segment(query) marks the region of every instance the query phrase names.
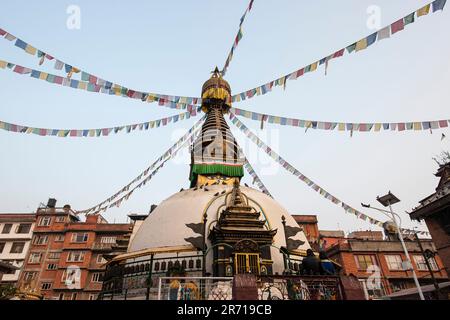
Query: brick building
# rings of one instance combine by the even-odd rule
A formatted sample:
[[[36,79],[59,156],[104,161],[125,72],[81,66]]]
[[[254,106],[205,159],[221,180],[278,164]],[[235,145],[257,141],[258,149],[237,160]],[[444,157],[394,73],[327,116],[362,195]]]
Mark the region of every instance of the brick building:
[[[101,289],[104,270],[105,257],[126,251],[132,226],[131,224],[109,224],[101,215],[88,215],[85,222],[81,222],[79,218],[71,208],[67,205],[62,208],[54,207],[55,201],[49,201],[48,206],[37,209],[36,218],[36,223],[31,244],[19,282],[21,291],[39,293],[44,299],[85,300],[92,300],[97,298],[98,293]]]
[[[8,272],[4,273],[3,277],[0,281],[1,283],[16,286],[22,268],[31,242],[35,219],[35,213],[4,213],[0,215],[0,260],[15,267]]]
[[[441,166],[440,167],[435,175],[440,178],[438,185],[435,192],[426,198],[420,201],[420,205],[413,210],[410,214],[410,218],[419,221],[424,220],[427,226],[437,250],[446,268],[447,272],[450,272],[450,163]]]
[[[341,241],[345,241],[345,235],[344,231],[338,230],[320,230],[319,233],[319,239],[320,247],[323,251]]]
[[[411,271],[404,271],[403,264],[406,260],[400,241],[389,241],[381,239],[377,239],[377,233],[371,235],[376,239],[367,239],[368,233],[361,233],[362,238],[358,238],[358,233],[353,233],[351,238],[339,241],[327,249],[328,256],[342,266],[342,273],[345,275],[353,275],[357,277],[364,288],[366,299],[370,299],[382,297],[401,290],[411,288],[415,286]],[[413,241],[405,241],[413,266],[421,285],[428,285],[433,283],[424,259],[417,242]],[[435,278],[440,282],[447,281],[448,277],[442,261],[438,254],[433,258],[429,259]],[[424,250],[430,250],[436,253],[436,248],[432,241],[428,239],[420,239]],[[378,288],[375,281],[377,276],[381,285]],[[371,283],[376,285],[371,287]]]
[[[319,235],[318,220],[316,215],[292,215],[292,216],[299,226],[303,228],[303,231],[307,239],[311,246],[314,250],[318,250],[319,248]]]

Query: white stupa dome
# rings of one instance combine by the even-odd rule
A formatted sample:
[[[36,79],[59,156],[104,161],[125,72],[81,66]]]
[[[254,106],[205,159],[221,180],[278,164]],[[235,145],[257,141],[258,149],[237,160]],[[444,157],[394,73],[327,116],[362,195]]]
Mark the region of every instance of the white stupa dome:
[[[205,188],[193,190],[194,188],[178,192],[162,202],[145,220],[130,243],[129,252],[159,247],[187,245],[186,238],[199,236],[185,224],[202,223],[205,211],[207,215],[207,232],[215,225],[220,213],[226,206],[227,197],[232,192],[233,186],[222,185],[210,185]],[[284,269],[283,257],[277,248],[286,247],[285,235],[281,216],[285,216],[286,226],[293,227],[298,227],[297,223],[287,211],[271,197],[255,189],[240,185],[241,192],[247,199],[249,205],[254,207],[257,211],[261,212],[260,219],[266,221],[265,228],[277,231],[271,249],[271,258],[273,262],[273,272],[281,274]],[[309,250],[310,246],[303,232],[301,231],[289,238],[305,242],[296,249],[301,250]],[[208,254],[206,264],[206,271],[212,273],[212,254]],[[212,244],[207,240],[208,248]]]

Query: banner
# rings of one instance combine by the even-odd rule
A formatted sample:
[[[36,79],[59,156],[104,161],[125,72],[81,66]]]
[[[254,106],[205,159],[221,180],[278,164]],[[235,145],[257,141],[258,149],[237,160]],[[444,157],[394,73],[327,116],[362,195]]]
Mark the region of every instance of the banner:
[[[253,4],[254,0],[251,0],[246,10],[240,20],[239,29],[232,46],[223,68],[221,72],[222,76],[225,76],[226,73],[230,63],[233,57],[234,52],[243,36],[242,27],[243,24],[245,20],[247,13],[251,11]]]
[[[176,100],[180,102],[172,102],[173,96],[166,96],[155,99],[153,96],[114,85],[107,84],[101,85],[83,81],[66,78],[52,74],[29,68],[6,61],[0,60],[0,69],[6,69],[22,75],[28,75],[33,78],[46,81],[50,83],[81,90],[119,96],[127,98],[139,99],[145,102],[151,102],[158,101],[158,105],[168,107],[174,109],[181,109],[195,112],[196,109],[200,100],[194,99],[189,101],[195,102],[192,104],[186,102],[189,100],[183,99]]]
[[[305,130],[311,129],[315,129],[332,131],[351,132],[352,135],[355,132],[380,132],[382,128],[386,132],[386,130],[399,132],[406,131],[411,131],[434,130],[448,128],[449,126],[450,120],[439,120],[406,122],[386,123],[375,122],[367,123],[329,122],[282,117],[259,113],[231,107],[230,111],[237,115],[253,120],[261,122],[261,127],[265,121],[266,123],[305,128]]]
[[[41,136],[68,137],[94,137],[107,136],[110,134],[116,134],[124,131],[127,133],[138,130],[147,130],[156,128],[180,121],[189,119],[191,116],[191,112],[186,112],[172,116],[146,122],[135,124],[112,127],[108,128],[88,129],[53,129],[32,127],[9,123],[0,120],[0,129],[11,132],[18,133],[35,134]]]
[[[163,164],[175,155],[179,148],[180,148],[187,142],[193,139],[189,139],[193,137],[195,132],[199,131],[203,123],[206,118],[205,114],[196,124],[171,147],[153,163],[130,182],[113,195],[100,203],[90,208],[85,210],[77,211],[78,214],[82,214],[99,213],[105,211],[109,208],[109,205],[123,193],[127,192],[128,197],[131,195],[129,191],[132,185],[138,182],[142,179],[146,178],[141,182],[136,186],[140,187],[144,185],[150,180],[152,176],[162,165],[160,165],[155,171],[154,169],[159,163],[163,162]],[[125,196],[114,202],[116,206],[120,205],[120,204],[125,198]],[[135,186],[131,191],[131,194],[136,188]],[[153,172],[149,175],[147,174],[151,171]]]
[[[312,189],[317,192],[323,197],[336,205],[340,205],[346,212],[355,215],[359,219],[366,221],[376,226],[383,227],[383,222],[373,218],[351,207],[351,206],[340,200],[314,182],[295,168],[279,155],[275,152],[252,132],[232,113],[230,113],[230,118],[233,124],[239,129],[254,143],[265,152],[274,160],[281,165],[284,169],[292,174],[306,184]],[[402,233],[404,230],[408,232],[408,229],[401,229]],[[427,234],[424,230],[421,234]]]
[[[29,54],[35,56],[39,59],[39,65],[42,65],[46,60],[54,61],[54,70],[63,70],[66,74],[65,78],[69,80],[73,77],[74,74],[80,74],[81,78],[79,82],[83,81],[87,84],[90,84],[94,86],[104,87],[106,89],[116,88],[119,93],[124,93],[123,97],[131,97],[135,96],[144,101],[151,102],[155,102],[166,101],[174,103],[180,103],[192,105],[201,105],[201,98],[180,96],[173,96],[155,93],[143,92],[127,88],[111,81],[105,80],[95,75],[84,71],[80,68],[75,67],[58,59],[42,50],[38,49],[13,35],[5,30],[0,28],[0,37],[10,41],[12,43],[17,47]],[[142,97],[150,97],[147,99],[142,99]]]
[[[285,88],[288,80],[295,80],[306,74],[317,70],[318,66],[325,65],[325,72],[326,74],[329,62],[334,59],[344,56],[345,52],[349,54],[353,52],[358,52],[368,48],[376,42],[390,37],[398,32],[403,31],[407,25],[415,22],[418,17],[428,15],[432,6],[432,13],[434,13],[445,8],[446,0],[436,0],[431,3],[426,5],[412,13],[382,29],[364,38],[334,52],[329,55],[293,72],[255,88],[242,92],[231,97],[231,102],[239,102],[256,96],[263,95],[271,91],[274,87],[279,86]]]

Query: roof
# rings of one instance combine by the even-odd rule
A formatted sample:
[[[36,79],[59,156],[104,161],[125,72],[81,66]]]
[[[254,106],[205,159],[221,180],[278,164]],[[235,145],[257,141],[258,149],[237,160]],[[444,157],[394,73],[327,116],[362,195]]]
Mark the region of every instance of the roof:
[[[345,232],[341,230],[319,230],[319,233],[321,237],[334,238],[345,238]]]
[[[11,264],[1,261],[0,262],[0,270],[6,271],[5,270],[9,271],[18,270],[19,268]]]
[[[36,214],[34,213],[0,213],[0,221],[7,222],[34,222],[36,218]]]
[[[318,222],[317,217],[316,215],[292,215],[292,216],[297,223],[316,223]]]
[[[385,297],[391,298],[394,297],[401,297],[411,295],[418,294],[418,289],[415,287],[396,292]],[[433,284],[429,285],[421,286],[421,289],[423,293],[431,292],[435,290],[435,288]],[[438,284],[440,289],[448,287],[450,287],[450,281],[446,281],[448,282],[443,282]]]
[[[121,254],[112,259],[110,262],[121,261],[150,255],[155,254],[173,253],[188,252],[198,251],[198,249],[191,245],[182,245],[178,246],[174,246],[158,247],[145,249],[133,252]]]

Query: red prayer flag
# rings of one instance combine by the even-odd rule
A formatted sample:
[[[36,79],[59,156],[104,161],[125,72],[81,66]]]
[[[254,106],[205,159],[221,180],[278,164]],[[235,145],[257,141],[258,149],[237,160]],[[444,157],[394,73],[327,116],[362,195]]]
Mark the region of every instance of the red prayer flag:
[[[448,127],[448,121],[446,120],[440,120],[439,123],[440,128]]]
[[[4,36],[7,32],[4,30],[0,28],[0,36]]]
[[[333,54],[333,58],[343,57],[342,56],[344,55],[345,49],[342,49],[338,51]]]
[[[304,68],[303,68],[299,70],[298,69],[296,77],[298,78],[299,77],[303,75],[304,73]]]
[[[54,81],[54,83],[61,85],[62,85],[63,81],[64,78],[60,76],[55,76]]]
[[[297,119],[293,119],[292,121],[292,125],[295,126],[299,126],[299,120]]]
[[[391,33],[392,35],[404,29],[404,20],[403,18],[397,21],[392,24],[391,25]]]
[[[97,77],[93,76],[94,75],[89,75],[89,82],[95,84],[97,83]]]
[[[399,131],[403,131],[407,128],[406,127],[405,123],[399,123],[397,124],[398,130]]]

